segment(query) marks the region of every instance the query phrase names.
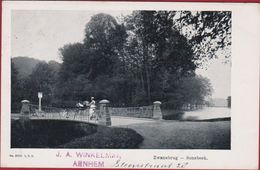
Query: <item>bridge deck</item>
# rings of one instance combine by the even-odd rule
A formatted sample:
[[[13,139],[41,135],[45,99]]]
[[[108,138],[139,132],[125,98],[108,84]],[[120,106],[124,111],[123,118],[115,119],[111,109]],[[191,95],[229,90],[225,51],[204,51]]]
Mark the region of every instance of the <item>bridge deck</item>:
[[[47,114],[49,115],[41,116],[32,116],[34,115],[29,116],[29,119],[34,120],[61,120],[70,121],[83,122],[93,124],[98,124],[98,120],[90,119],[87,116],[83,115],[70,116],[66,117],[67,116],[61,116],[57,114]],[[113,126],[122,126],[126,125],[135,124],[145,123],[157,121],[153,119],[143,118],[130,117],[116,116],[111,116],[112,127]],[[12,114],[12,119],[20,119],[20,114]]]
[[[112,127],[113,126],[122,126],[134,124],[140,124],[145,123],[158,121],[158,120],[146,118],[141,118],[131,117],[115,116],[111,116]]]

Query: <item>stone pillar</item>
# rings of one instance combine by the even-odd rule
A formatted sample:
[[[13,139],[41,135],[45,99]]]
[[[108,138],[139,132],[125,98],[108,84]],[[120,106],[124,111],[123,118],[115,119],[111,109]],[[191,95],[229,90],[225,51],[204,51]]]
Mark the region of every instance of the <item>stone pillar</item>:
[[[111,103],[107,100],[104,99],[99,102],[100,106],[100,117],[98,121],[98,124],[107,126],[111,126],[111,118],[108,108],[108,104]]]
[[[152,104],[154,104],[153,109],[153,118],[156,119],[157,119],[161,120],[162,118],[162,113],[160,108],[161,102],[160,101],[156,101]]]
[[[27,100],[22,100],[21,103],[22,103],[22,107],[20,113],[23,115],[29,115],[30,114],[29,103],[31,103]]]
[[[22,103],[22,107],[20,113],[22,118],[28,118],[29,119],[30,112],[29,103],[31,103],[27,100],[22,100],[21,103]]]

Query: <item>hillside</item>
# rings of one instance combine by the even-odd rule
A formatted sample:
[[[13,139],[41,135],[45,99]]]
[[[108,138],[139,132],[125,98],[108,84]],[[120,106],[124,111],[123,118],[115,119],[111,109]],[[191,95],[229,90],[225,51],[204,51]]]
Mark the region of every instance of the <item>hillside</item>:
[[[19,77],[23,77],[22,78],[29,76],[32,72],[33,68],[40,62],[42,61],[33,58],[25,57],[15,57],[10,60],[14,63],[16,69],[17,69]]]
[[[12,60],[13,64],[14,62],[15,68],[16,68],[18,72],[18,76],[21,78],[23,78],[29,76],[32,72],[35,66],[39,63],[45,61],[43,61],[36,59],[28,57],[16,57],[12,58]],[[60,69],[61,64],[55,61],[49,61],[48,63],[50,67],[57,71]]]

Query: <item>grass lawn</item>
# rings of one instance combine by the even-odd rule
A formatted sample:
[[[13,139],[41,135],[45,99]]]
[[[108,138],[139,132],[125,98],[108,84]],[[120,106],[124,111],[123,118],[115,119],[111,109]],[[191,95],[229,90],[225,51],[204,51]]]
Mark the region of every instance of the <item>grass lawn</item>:
[[[133,129],[144,137],[144,141],[140,146],[140,148],[145,149],[230,149],[230,121],[203,121],[199,122],[179,121],[164,120],[160,121],[147,123],[127,125],[126,127]]]

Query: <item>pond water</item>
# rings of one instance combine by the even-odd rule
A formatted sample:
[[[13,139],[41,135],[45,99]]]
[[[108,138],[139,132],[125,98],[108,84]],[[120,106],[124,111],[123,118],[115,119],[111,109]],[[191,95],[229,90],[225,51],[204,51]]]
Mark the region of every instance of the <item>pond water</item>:
[[[182,119],[187,120],[203,120],[208,119],[225,118],[230,118],[231,116],[231,109],[226,107],[206,107],[204,108],[199,110],[193,111],[186,111],[183,116]]]

